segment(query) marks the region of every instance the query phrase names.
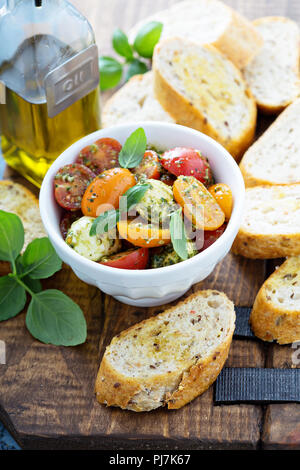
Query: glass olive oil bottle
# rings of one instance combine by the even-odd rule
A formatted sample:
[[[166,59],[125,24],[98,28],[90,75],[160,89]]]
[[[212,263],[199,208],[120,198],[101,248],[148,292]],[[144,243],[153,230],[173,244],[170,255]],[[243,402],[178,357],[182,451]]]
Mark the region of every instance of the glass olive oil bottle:
[[[98,52],[94,42],[94,36],[88,21],[78,13],[73,6],[64,0],[7,0],[5,13],[0,18],[0,43],[4,45],[0,52],[0,80],[5,84],[5,103],[0,105],[0,125],[2,153],[7,163],[36,185],[40,185],[47,170],[53,161],[71,144],[83,136],[98,129],[100,125]]]

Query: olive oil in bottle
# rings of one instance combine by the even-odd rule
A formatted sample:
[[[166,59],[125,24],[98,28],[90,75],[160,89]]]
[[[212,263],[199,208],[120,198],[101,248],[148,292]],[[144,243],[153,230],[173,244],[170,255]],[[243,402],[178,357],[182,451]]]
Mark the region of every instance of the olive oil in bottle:
[[[2,153],[7,163],[36,185],[40,186],[46,171],[52,163],[67,147],[80,138],[100,128],[100,116],[98,82],[99,78],[97,49],[94,43],[94,39],[90,26],[86,20],[64,0],[44,0],[36,5],[35,0],[10,1],[8,15],[13,5],[14,18],[18,17],[18,9],[22,8],[33,9],[30,26],[26,25],[24,29],[28,37],[24,37],[15,47],[7,46],[8,50],[6,55],[0,52],[0,79],[5,85],[5,103],[0,105],[0,128]],[[78,33],[67,34],[58,28],[59,12],[63,12],[65,17],[63,23],[65,27],[77,25]],[[56,36],[49,34],[43,34],[43,30],[58,32]],[[61,40],[70,37],[69,44]],[[24,21],[20,10],[20,23]]]

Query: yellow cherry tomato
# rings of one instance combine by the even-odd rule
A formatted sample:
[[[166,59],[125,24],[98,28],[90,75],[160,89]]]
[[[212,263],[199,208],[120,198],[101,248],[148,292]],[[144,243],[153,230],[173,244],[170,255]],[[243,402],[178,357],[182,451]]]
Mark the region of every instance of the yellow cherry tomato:
[[[227,184],[223,183],[217,183],[210,187],[209,186],[209,191],[217,202],[223,211],[225,215],[226,220],[229,220],[231,215],[233,203],[233,199],[231,190],[229,186]]]

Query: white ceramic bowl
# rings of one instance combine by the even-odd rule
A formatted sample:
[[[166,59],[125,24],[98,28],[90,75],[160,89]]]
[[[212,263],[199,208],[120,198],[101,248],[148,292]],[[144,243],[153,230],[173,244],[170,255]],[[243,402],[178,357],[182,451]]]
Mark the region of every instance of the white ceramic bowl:
[[[82,281],[96,286],[104,292],[127,304],[138,306],[150,306],[161,305],[182,296],[192,285],[206,278],[213,270],[217,263],[223,259],[230,249],[240,226],[242,215],[245,193],[243,178],[237,165],[228,152],[219,144],[207,136],[195,130],[180,125],[158,122],[140,122],[126,124],[100,130],[88,135],[72,145],[57,158],[48,171],[44,179],[40,193],[40,208],[42,220],[49,237],[60,258],[71,267],[74,272]],[[233,194],[234,202],[232,215],[224,234],[212,245],[201,253],[181,263],[162,268],[143,270],[127,270],[108,267],[89,260],[79,255],[65,243],[61,235],[59,224],[62,210],[55,201],[53,190],[53,180],[56,173],[62,166],[73,162],[81,149],[103,137],[111,137],[117,139],[122,145],[129,135],[138,127],[143,127],[146,133],[148,143],[160,149],[168,149],[178,146],[194,147],[200,150],[208,159],[217,182],[223,182],[229,185]]]

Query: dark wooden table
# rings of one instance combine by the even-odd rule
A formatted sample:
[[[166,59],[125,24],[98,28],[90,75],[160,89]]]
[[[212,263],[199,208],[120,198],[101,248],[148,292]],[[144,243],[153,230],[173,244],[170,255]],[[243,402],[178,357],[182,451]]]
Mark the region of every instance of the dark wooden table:
[[[177,411],[158,410],[150,413],[136,413],[102,407],[95,400],[93,390],[95,377],[104,348],[115,334],[134,323],[160,311],[164,307],[139,308],[123,305],[98,290],[79,281],[69,268],[65,268],[51,279],[44,282],[46,288],[60,288],[80,304],[86,316],[88,325],[88,339],[84,345],[73,348],[56,347],[42,344],[32,338],[24,326],[24,313],[11,320],[0,324],[0,338],[7,344],[7,365],[0,365],[0,418],[24,449],[58,449],[62,448],[89,449],[169,449],[173,448],[182,449],[291,449],[300,448],[300,405],[292,404],[259,406],[255,405],[233,405],[213,406],[213,387],[190,404]],[[75,5],[89,18],[94,28],[101,53],[111,53],[110,39],[113,28],[118,26],[126,30],[143,16],[177,2],[170,0],[72,0]],[[208,287],[222,290],[239,306],[251,306],[258,290],[268,273],[274,269],[274,262],[254,261],[229,254],[217,267],[211,276],[203,282],[193,287],[192,291]],[[295,351],[289,346],[279,346],[254,340],[234,340],[226,366],[238,367],[292,367],[292,355]],[[300,0],[229,0],[225,2],[251,18],[269,15],[285,15],[300,22]],[[21,177],[7,169],[6,176],[24,183]],[[266,124],[260,120],[259,129]]]

